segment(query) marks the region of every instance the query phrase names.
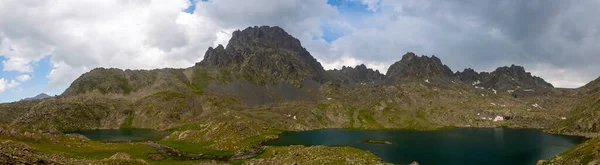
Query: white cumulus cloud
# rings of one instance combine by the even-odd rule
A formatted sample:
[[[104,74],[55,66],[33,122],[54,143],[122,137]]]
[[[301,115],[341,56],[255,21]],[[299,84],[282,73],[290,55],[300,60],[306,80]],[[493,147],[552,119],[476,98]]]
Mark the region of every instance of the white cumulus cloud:
[[[16,77],[16,79],[20,81],[21,82],[25,82],[31,79],[31,77],[29,75],[25,74],[26,75],[21,75]]]
[[[21,84],[19,83],[14,80],[10,80],[10,81],[3,79],[5,78],[0,78],[0,93],[4,92],[5,90],[10,89],[17,87],[17,86]]]

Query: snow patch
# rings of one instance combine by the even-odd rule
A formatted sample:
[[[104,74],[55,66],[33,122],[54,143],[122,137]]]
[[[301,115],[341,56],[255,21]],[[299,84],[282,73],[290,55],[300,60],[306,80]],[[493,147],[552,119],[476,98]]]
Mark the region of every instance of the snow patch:
[[[480,81],[478,80],[472,83],[472,85],[475,85],[473,86],[480,84]]]
[[[327,100],[331,100],[333,98],[327,98]]]
[[[541,108],[541,106],[536,103],[531,105],[536,108]]]
[[[296,120],[297,120],[296,116],[293,116],[293,119]]]
[[[495,95],[496,93],[497,95],[497,91],[495,89],[491,89]]]
[[[559,118],[562,120],[566,120],[568,118],[564,117]]]
[[[429,79],[427,79],[423,81],[427,82],[425,83],[430,83]]]

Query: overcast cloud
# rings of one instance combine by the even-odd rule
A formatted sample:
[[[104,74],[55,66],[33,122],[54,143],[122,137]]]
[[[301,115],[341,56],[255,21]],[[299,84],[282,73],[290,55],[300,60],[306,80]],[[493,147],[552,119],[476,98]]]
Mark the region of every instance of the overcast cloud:
[[[480,71],[490,71],[500,66],[515,64],[524,66],[527,70],[559,87],[578,87],[598,77],[600,68],[600,16],[600,1],[546,1],[540,0],[518,1],[436,1],[414,0],[401,1],[391,0],[346,0],[340,3],[358,3],[365,6],[345,10],[342,6],[330,5],[324,0],[213,0],[196,2],[194,13],[182,12],[192,4],[187,0],[127,0],[63,0],[49,1],[27,0],[2,0],[0,4],[0,56],[4,56],[2,72],[16,72],[25,75],[35,71],[36,65],[41,59],[49,56],[52,70],[48,75],[50,87],[59,88],[66,86],[81,74],[96,67],[112,67],[136,69],[148,69],[168,67],[188,67],[201,60],[208,47],[227,43],[232,31],[250,26],[278,25],[302,41],[303,45],[328,69],[340,68],[344,65],[356,65],[363,63],[384,73],[389,65],[400,59],[405,52],[437,56],[455,71],[470,67]],[[17,78],[7,76],[0,80],[0,92],[17,87],[21,80],[29,81],[29,75]],[[328,43],[325,38],[332,33],[340,35]]]

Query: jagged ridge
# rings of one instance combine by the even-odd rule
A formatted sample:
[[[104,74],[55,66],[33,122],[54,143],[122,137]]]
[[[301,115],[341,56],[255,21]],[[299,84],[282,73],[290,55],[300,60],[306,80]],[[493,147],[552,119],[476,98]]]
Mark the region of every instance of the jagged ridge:
[[[378,70],[374,70],[370,68],[368,68],[363,64],[359,65],[355,66],[357,67],[351,67],[343,66],[341,70],[333,69],[335,70],[329,70],[328,72],[330,75],[335,77],[335,79],[347,84],[364,83],[370,83],[377,84],[383,81],[385,77],[385,75],[381,74]]]

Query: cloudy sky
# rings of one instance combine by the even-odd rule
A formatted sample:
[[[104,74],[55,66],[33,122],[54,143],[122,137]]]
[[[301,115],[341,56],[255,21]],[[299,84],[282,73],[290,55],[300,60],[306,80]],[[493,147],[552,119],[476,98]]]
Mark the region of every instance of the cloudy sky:
[[[232,31],[258,25],[280,26],[300,40],[305,47],[328,69],[363,63],[384,73],[390,64],[400,59],[403,54],[409,51],[425,55],[436,55],[454,71],[470,67],[480,71],[491,71],[499,66],[515,64],[524,66],[527,70],[559,87],[578,87],[600,76],[600,1],[592,0],[573,1],[519,0],[496,1],[471,0],[441,1],[413,0],[211,0],[206,1],[190,0],[61,0],[1,0],[0,5],[0,102],[14,101],[44,92],[53,95],[62,93],[79,75],[96,67],[113,67],[135,69],[148,69],[170,67],[188,67],[201,60],[205,51],[209,47],[227,43]]]

